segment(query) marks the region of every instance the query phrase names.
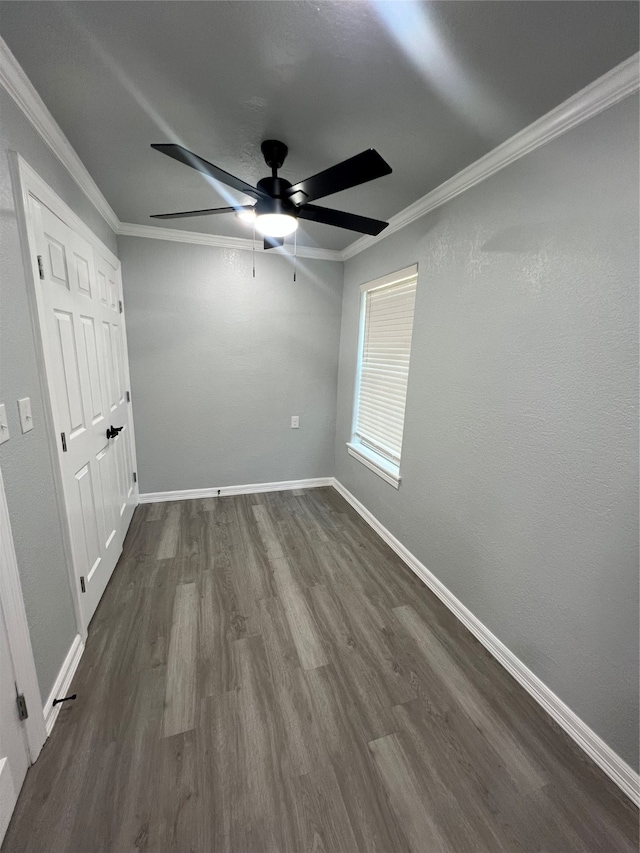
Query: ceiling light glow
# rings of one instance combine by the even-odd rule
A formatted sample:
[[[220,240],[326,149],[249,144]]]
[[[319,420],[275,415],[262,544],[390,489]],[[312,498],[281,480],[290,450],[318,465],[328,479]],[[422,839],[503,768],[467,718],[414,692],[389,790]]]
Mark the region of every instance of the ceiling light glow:
[[[256,218],[256,213],[252,208],[247,210],[241,210],[236,212],[236,216],[242,221],[252,224]]]
[[[283,237],[293,233],[298,228],[298,222],[296,218],[288,214],[274,213],[265,213],[257,216],[255,223],[256,230],[264,236],[273,237]]]

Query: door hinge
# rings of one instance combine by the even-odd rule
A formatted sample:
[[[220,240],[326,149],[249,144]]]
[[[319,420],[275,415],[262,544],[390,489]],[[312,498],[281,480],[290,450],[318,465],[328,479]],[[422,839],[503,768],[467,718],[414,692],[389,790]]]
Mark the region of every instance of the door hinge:
[[[136,483],[137,481],[137,472],[133,472],[133,482]]]
[[[118,305],[119,303],[119,313],[122,314],[123,312],[123,304],[122,300],[119,300]]]
[[[65,432],[61,432],[61,439],[63,452],[67,452],[67,447],[66,436]]]
[[[81,592],[84,593],[86,593],[85,579],[84,576],[81,576],[80,579]]]
[[[24,694],[18,694],[16,698],[19,719],[22,721],[28,719],[28,713],[26,701]]]
[[[130,403],[131,399],[130,391],[127,391],[126,394],[126,399],[128,403],[129,401]]]
[[[44,270],[43,259],[41,255],[38,255],[37,258],[39,276],[42,281],[45,277]]]

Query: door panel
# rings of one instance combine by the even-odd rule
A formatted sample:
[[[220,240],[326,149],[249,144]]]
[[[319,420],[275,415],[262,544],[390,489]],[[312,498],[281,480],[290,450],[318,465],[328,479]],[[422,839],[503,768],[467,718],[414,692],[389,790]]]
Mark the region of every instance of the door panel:
[[[100,377],[100,359],[95,331],[95,322],[93,317],[81,316],[80,321],[82,325],[84,350],[83,357],[87,365],[89,376],[90,412],[90,424],[95,425],[104,419],[104,410],[102,385]]]
[[[64,244],[59,243],[53,236],[45,232],[44,236],[48,251],[50,274],[52,282],[59,284],[69,290],[69,284],[66,251]]]
[[[99,290],[99,298],[101,303],[105,306],[107,305],[107,282],[105,273],[99,270],[98,270],[97,274]]]
[[[116,534],[116,518],[112,466],[113,454],[109,453],[109,447],[107,443],[96,456],[96,463],[94,467],[96,474],[95,482],[96,502],[100,509],[98,519],[101,540],[103,549],[107,549],[111,541]]]
[[[119,340],[119,334],[120,330],[118,324],[112,324],[111,329],[112,365],[116,405],[124,403],[124,392],[121,359],[121,350]]]
[[[121,285],[119,272],[88,243],[50,210],[35,199],[30,200],[39,254],[43,255],[44,279],[38,282],[38,307],[56,430],[65,434],[66,451],[60,445],[58,452],[76,576],[81,593],[79,597],[84,622],[88,625],[118,559],[137,496],[133,488],[132,451],[130,447],[129,408],[125,393],[126,353],[122,340]],[[105,433],[110,426],[123,427],[117,438],[108,440]]]
[[[74,253],[76,280],[77,287],[79,292],[83,293],[90,298],[91,296],[91,290],[89,264],[88,259]]]
[[[53,310],[56,334],[53,355],[55,359],[55,369],[57,374],[60,392],[60,411],[66,432],[71,440],[83,430],[85,426],[79,364],[75,338],[74,317],[70,312]]]
[[[87,463],[75,476],[78,487],[78,503],[82,512],[82,524],[77,526],[78,533],[82,536],[82,540],[79,545],[83,553],[83,561],[85,568],[84,574],[87,582],[91,579],[101,560],[101,551],[98,533],[98,515],[96,506],[92,481],[92,466]]]

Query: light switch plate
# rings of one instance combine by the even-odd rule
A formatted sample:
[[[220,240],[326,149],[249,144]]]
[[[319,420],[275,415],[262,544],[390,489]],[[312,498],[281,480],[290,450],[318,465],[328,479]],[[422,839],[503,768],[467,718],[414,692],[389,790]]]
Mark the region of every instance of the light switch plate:
[[[5,404],[0,404],[0,444],[6,442],[10,437],[7,418]]]
[[[291,429],[295,429],[299,428],[299,416],[291,416]]]
[[[31,410],[30,397],[18,399],[18,405],[21,427],[23,434],[33,429],[33,424]]]

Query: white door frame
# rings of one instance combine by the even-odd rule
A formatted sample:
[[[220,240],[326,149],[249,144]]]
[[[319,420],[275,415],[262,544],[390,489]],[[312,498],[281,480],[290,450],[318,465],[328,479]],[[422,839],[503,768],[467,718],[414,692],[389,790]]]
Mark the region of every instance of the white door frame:
[[[107,247],[16,151],[9,151],[9,158],[23,258],[35,345],[38,370],[44,403],[45,423],[53,465],[55,493],[61,525],[63,545],[77,628],[83,644],[87,637],[87,628],[81,610],[63,487],[62,473],[59,462],[58,436],[55,430],[53,402],[48,380],[37,296],[37,290],[40,280],[37,259],[37,243],[30,210],[29,197],[34,197],[47,207],[83,238],[116,269],[120,270],[120,261]],[[131,389],[125,319],[121,314],[127,388]],[[129,425],[133,468],[137,470],[136,450],[132,410]],[[134,487],[134,501],[138,502],[138,483]]]
[[[0,600],[7,630],[11,656],[13,661],[18,691],[25,696],[29,716],[24,722],[31,763],[35,762],[46,739],[45,721],[25,609],[1,470],[0,471]],[[2,689],[13,689],[12,685],[2,684]]]

